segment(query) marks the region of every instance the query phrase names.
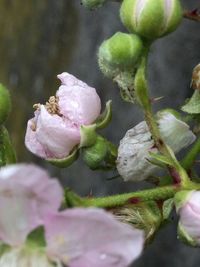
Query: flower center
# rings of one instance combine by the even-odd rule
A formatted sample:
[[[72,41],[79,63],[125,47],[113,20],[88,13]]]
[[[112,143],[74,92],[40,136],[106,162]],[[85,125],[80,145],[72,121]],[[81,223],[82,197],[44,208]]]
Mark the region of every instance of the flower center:
[[[48,112],[49,113],[53,115],[53,114],[57,114],[57,115],[61,116],[58,103],[59,98],[55,96],[51,96],[47,102],[46,101],[45,107]],[[40,110],[41,104],[39,103],[35,104],[33,106],[34,109],[39,110]]]

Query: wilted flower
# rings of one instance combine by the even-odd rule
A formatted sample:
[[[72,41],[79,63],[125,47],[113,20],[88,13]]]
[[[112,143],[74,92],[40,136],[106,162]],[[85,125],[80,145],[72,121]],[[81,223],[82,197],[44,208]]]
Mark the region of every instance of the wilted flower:
[[[178,228],[179,236],[180,238],[189,244],[195,246],[200,246],[200,192],[198,191],[183,191],[176,194],[175,199],[176,208],[177,212],[180,217]]]
[[[83,209],[79,208],[66,210],[61,212],[57,211],[61,203],[63,196],[63,190],[57,181],[49,178],[47,173],[34,165],[30,165],[21,164],[2,168],[0,172],[0,251],[0,267],[54,267],[52,266],[60,267],[67,264],[70,267],[126,267],[141,254],[143,246],[144,239],[142,231],[135,229],[114,219],[112,215],[102,210],[93,208]],[[40,235],[40,239],[44,238],[45,242],[42,242],[32,235],[32,240],[29,234],[39,226],[44,226],[44,237]]]
[[[75,146],[80,143],[80,126],[92,124],[96,120],[100,113],[101,107],[100,99],[94,88],[90,87],[85,83],[79,80],[73,76],[67,73],[63,73],[57,76],[61,80],[62,84],[57,91],[55,96],[50,97],[49,101],[44,105],[37,104],[33,106],[36,108],[35,117],[28,121],[27,132],[26,131],[25,143],[28,149],[33,153],[45,159],[61,159],[68,156]]]
[[[145,120],[128,131],[120,142],[120,147],[119,145],[118,151],[117,168],[119,173],[125,181],[133,180],[131,181],[140,181],[145,179],[153,173],[158,167],[149,162],[150,156],[149,152],[158,152],[157,148],[156,148],[150,132]],[[182,121],[176,118],[173,114],[168,111],[164,111],[159,113],[158,118],[159,116],[158,123],[161,135],[164,141],[172,148],[174,152],[178,152],[185,147],[189,145],[194,141],[196,137],[190,130],[188,125]]]

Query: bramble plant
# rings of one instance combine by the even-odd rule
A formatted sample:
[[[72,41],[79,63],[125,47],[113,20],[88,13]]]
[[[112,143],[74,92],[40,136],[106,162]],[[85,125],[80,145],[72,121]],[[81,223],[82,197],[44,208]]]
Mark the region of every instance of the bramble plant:
[[[58,180],[50,178],[46,171],[32,164],[16,164],[16,154],[4,124],[11,109],[11,102],[9,92],[4,86],[0,84],[0,244],[0,267],[51,267],[55,266],[84,267],[127,267],[141,255],[145,245],[151,242],[163,224],[170,223],[170,215],[174,209],[179,217],[177,236],[185,243],[192,246],[200,246],[200,186],[198,174],[195,169],[195,162],[200,152],[200,64],[193,69],[191,86],[194,90],[192,97],[184,102],[180,111],[165,109],[154,114],[152,110],[152,101],[150,97],[147,78],[149,53],[153,42],[176,30],[184,18],[200,21],[199,11],[183,11],[180,0],[116,0],[120,5],[120,19],[129,32],[118,32],[102,43],[98,52],[98,63],[102,73],[118,85],[122,99],[138,106],[144,112],[144,120],[127,131],[118,148],[101,134],[101,129],[106,128],[112,117],[111,100],[106,103],[104,111],[101,113],[101,101],[95,89],[65,71],[57,77],[61,80],[61,85],[54,95],[44,104],[34,104],[34,117],[28,121],[25,142],[27,149],[49,163],[60,168],[68,168],[80,155],[91,170],[117,170],[123,180],[135,182],[146,180],[154,184],[154,188],[98,198],[92,197],[81,197],[67,188],[63,189]],[[87,8],[94,9],[106,4],[109,0],[83,0],[82,4]],[[175,154],[187,146],[191,146],[182,159],[178,161]],[[160,169],[164,169],[164,175],[158,177],[155,172]],[[193,129],[188,124],[192,123]]]

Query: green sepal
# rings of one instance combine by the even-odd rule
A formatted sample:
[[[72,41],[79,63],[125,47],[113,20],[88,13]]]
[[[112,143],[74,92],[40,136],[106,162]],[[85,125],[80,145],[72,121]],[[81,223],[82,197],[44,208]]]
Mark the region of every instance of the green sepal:
[[[162,208],[162,212],[163,218],[164,220],[168,220],[171,213],[174,207],[174,200],[175,199],[171,198],[165,201],[164,202]]]
[[[178,228],[178,239],[179,239],[184,243],[187,245],[194,246],[192,247],[197,247],[198,245],[196,241],[189,236],[182,226],[180,222],[179,221]]]
[[[200,114],[200,91],[196,90],[195,90],[192,96],[184,106],[182,106],[181,110],[187,113],[192,114]]]
[[[106,106],[104,111],[103,112],[97,119],[95,122],[96,125],[96,129],[102,129],[106,127],[107,127],[107,126],[110,122],[112,118],[112,101],[110,100],[106,102]]]
[[[136,99],[135,95],[134,82],[134,78],[135,72],[131,72],[125,71],[127,72],[121,72],[112,80],[117,83],[120,89],[120,94],[123,100],[127,102],[134,103],[135,103]]]
[[[16,163],[16,156],[15,151],[11,142],[8,131],[7,130],[4,126],[1,126],[0,129],[0,166],[4,166],[8,164],[11,164]]]
[[[26,240],[26,244],[28,244],[32,246],[41,247],[46,247],[45,235],[45,231],[43,226],[41,226],[37,228],[31,232],[28,236]]]
[[[61,159],[47,159],[45,160],[52,164],[60,168],[65,168],[69,166],[77,159],[79,155],[79,151],[77,147],[75,147],[75,148],[70,154],[70,155],[65,158]]]
[[[183,190],[175,194],[174,201],[176,209],[177,212],[187,201],[193,191]]]
[[[96,141],[98,134],[97,136],[96,130],[102,129],[106,127],[110,122],[112,118],[112,102],[111,100],[106,103],[106,107],[104,111],[97,119],[94,123],[95,124],[87,125],[82,125],[80,130],[81,134],[81,141],[79,147],[80,148],[84,147],[88,147],[94,145]]]
[[[152,201],[148,201],[150,202],[145,202],[137,204],[132,204],[119,208],[114,209],[113,213],[116,215],[119,220],[125,223],[127,223],[134,226],[134,228],[140,229],[144,231],[145,233],[145,239],[146,243],[150,243],[152,240],[155,234],[160,227],[162,222],[162,215],[158,206],[156,202]]]
[[[151,157],[152,158],[148,160],[153,164],[158,166],[162,168],[166,167],[166,165],[174,167],[173,166],[173,162],[167,157],[158,153],[149,152],[149,153]]]
[[[10,249],[10,246],[7,245],[0,241],[0,257]]]
[[[91,124],[93,125],[87,125],[89,126],[83,125],[80,127],[81,139],[79,146],[79,148],[92,146],[96,141],[97,137],[96,128],[96,124]]]
[[[9,92],[1,83],[0,85],[0,125],[5,122],[10,112],[11,108],[11,100]]]

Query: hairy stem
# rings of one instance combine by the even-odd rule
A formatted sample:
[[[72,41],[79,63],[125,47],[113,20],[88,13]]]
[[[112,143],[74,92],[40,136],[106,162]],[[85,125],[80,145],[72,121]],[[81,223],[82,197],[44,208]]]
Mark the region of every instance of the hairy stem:
[[[142,60],[139,68],[136,74],[135,81],[135,89],[138,100],[142,107],[144,111],[145,119],[151,133],[156,146],[160,152],[162,154],[165,156],[173,163],[173,167],[168,168],[170,174],[174,179],[174,183],[181,182],[188,182],[189,178],[186,172],[179,163],[176,158],[173,152],[168,147],[162,139],[159,129],[153,114],[151,102],[150,98],[148,94],[148,88],[146,76],[148,52],[148,48]]]

